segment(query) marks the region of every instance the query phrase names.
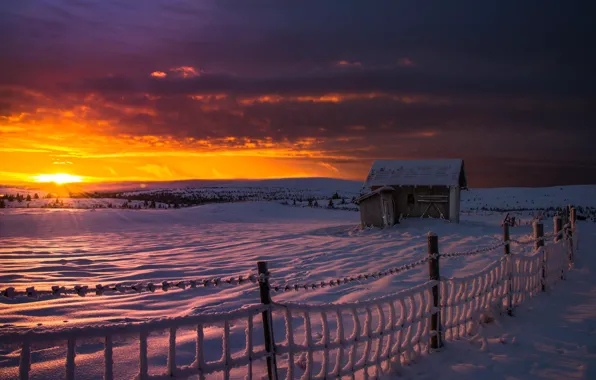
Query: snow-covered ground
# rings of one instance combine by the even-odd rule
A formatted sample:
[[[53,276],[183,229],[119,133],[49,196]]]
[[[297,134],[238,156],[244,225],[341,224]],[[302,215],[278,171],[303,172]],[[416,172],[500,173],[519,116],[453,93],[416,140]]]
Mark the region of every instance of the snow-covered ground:
[[[214,204],[176,210],[98,210],[94,212],[84,210],[8,209],[2,213],[2,245],[0,249],[0,289],[10,285],[20,289],[30,286],[47,290],[51,285],[104,284],[245,274],[254,269],[258,260],[268,260],[275,283],[309,282],[391,268],[426,256],[426,233],[431,230],[439,233],[441,248],[448,252],[494,245],[502,239],[499,217],[466,216],[460,226],[440,221],[414,219],[390,229],[359,230],[359,213],[332,210],[288,207],[272,202],[250,202],[246,203]],[[137,319],[165,315],[182,315],[194,312],[233,309],[256,300],[257,294],[252,283],[239,286],[175,292],[110,297],[110,307],[105,309],[104,300],[91,297],[31,302],[24,311],[21,304],[11,301],[0,312],[2,322],[33,325],[38,324],[86,323],[103,320]],[[366,298],[383,294],[390,285],[397,290],[425,280],[427,275],[424,267],[406,274],[365,284],[323,289],[316,292],[284,293],[278,296],[283,299],[318,301],[345,301]],[[471,273],[503,253],[499,250],[495,255],[454,261],[444,267],[444,275],[450,275],[453,269],[462,274]],[[528,234],[529,226],[514,230],[517,235]]]
[[[483,348],[480,342],[471,342],[465,339],[460,341],[448,342],[442,351],[422,358],[416,364],[404,369],[401,379],[422,380],[444,379],[448,380],[555,379],[596,379],[596,275],[596,258],[593,247],[596,242],[596,232],[590,224],[582,223],[582,244],[574,265],[566,281],[561,282],[550,294],[542,294],[517,308],[514,317],[501,316],[485,330],[487,344]]]
[[[67,209],[0,209],[0,290],[10,285],[20,290],[31,285],[43,290],[55,285],[130,283],[244,274],[254,269],[258,260],[268,260],[274,283],[282,284],[318,281],[392,268],[427,256],[426,235],[430,230],[439,234],[441,252],[462,251],[491,246],[502,240],[501,213],[477,211],[471,209],[511,206],[546,208],[571,204],[589,206],[596,204],[595,186],[541,189],[490,189],[464,193],[462,224],[456,225],[438,220],[412,219],[386,230],[357,228],[359,216],[356,212],[283,206],[277,202],[217,203],[175,210]],[[462,373],[470,378],[478,378],[489,372],[497,378],[539,378],[558,373],[583,378],[593,373],[588,360],[594,352],[596,280],[588,274],[596,269],[596,260],[590,260],[590,248],[595,241],[595,224],[580,223],[583,249],[569,280],[551,296],[542,296],[533,301],[534,310],[520,309],[518,316],[494,327],[488,353],[468,343],[453,343],[441,353],[421,360],[443,367],[454,378]],[[36,300],[0,300],[0,333],[17,328],[67,326],[84,324],[143,320],[148,318],[230,310],[258,302],[258,291],[251,282],[241,285],[98,297],[94,296]],[[421,266],[400,275],[312,291],[287,292],[274,295],[276,301],[325,302],[344,302],[367,299],[416,285],[428,279],[427,267]],[[486,254],[445,260],[441,264],[441,276],[461,276],[475,273],[503,254],[502,248]],[[532,339],[554,324],[571,332],[565,336],[552,332],[534,345]],[[412,378],[424,378],[436,373],[425,364],[410,367]],[[0,364],[12,367],[18,359],[18,351],[0,351]],[[558,367],[543,368],[550,363],[539,357],[543,349],[548,359],[562,351]],[[512,237],[522,240],[528,238],[530,226],[512,228]],[[56,360],[37,376],[48,376],[54,367],[62,374],[63,359]],[[129,360],[134,374],[136,356],[123,354],[122,360]],[[556,309],[546,317],[548,322],[535,323],[552,307]],[[45,354],[50,361],[59,354],[48,349]],[[101,347],[85,355],[101,357]],[[15,373],[0,371],[0,378],[12,377]],[[521,218],[529,222],[532,212],[526,212]],[[552,231],[552,223],[546,222],[545,231]],[[99,374],[89,369],[89,379]],[[526,365],[527,360],[533,360],[539,364]],[[520,247],[514,247],[514,253],[521,253]]]

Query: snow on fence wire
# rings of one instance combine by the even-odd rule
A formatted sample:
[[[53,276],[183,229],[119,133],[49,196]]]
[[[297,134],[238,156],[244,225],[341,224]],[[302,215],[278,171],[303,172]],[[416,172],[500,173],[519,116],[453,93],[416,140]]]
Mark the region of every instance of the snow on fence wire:
[[[336,286],[356,282],[360,282],[372,279],[378,279],[386,276],[398,274],[417,267],[428,262],[430,257],[426,257],[419,260],[397,267],[382,271],[370,272],[362,274],[340,278],[320,281],[311,283],[276,285],[269,285],[270,290],[277,292],[307,290]]]
[[[51,286],[51,290],[38,290],[33,287],[28,287],[24,290],[17,290],[13,287],[9,287],[0,291],[0,295],[9,298],[21,297],[38,298],[55,297],[63,295],[72,295],[85,296],[89,294],[102,295],[130,293],[155,292],[157,289],[166,292],[171,289],[181,289],[203,287],[216,287],[224,285],[240,285],[247,282],[257,283],[263,278],[254,273],[249,274],[230,277],[228,278],[218,277],[206,279],[176,280],[165,280],[156,285],[152,282],[144,283],[139,283],[128,285],[124,284],[104,285],[98,284],[92,287],[80,285],[76,285],[69,287],[57,285]]]
[[[276,335],[275,353],[278,357],[278,368],[285,371],[285,378],[323,379],[357,375],[361,373],[369,374],[371,369],[377,377],[382,373],[394,372],[401,365],[428,351],[430,337],[436,334],[431,328],[431,316],[439,310],[433,306],[432,288],[437,285],[438,281],[429,281],[423,284],[407,290],[367,301],[338,304],[320,304],[316,305],[292,303],[274,303],[273,310],[282,317],[285,330],[281,337]]]
[[[441,325],[445,339],[456,339],[470,334],[473,330],[482,313],[487,311],[495,304],[501,304],[506,297],[507,292],[508,270],[507,272],[508,258],[504,257],[487,266],[487,267],[478,273],[465,277],[441,279],[440,295]]]
[[[248,380],[255,374],[253,364],[271,356],[262,343],[262,335],[255,330],[263,330],[263,314],[270,312],[268,306],[258,304],[227,313],[215,313],[153,320],[145,323],[121,324],[40,331],[31,331],[24,333],[10,333],[0,335],[0,346],[21,345],[18,374],[19,379],[28,379],[32,367],[31,354],[35,349],[43,349],[49,345],[61,342],[67,346],[65,364],[65,379],[75,379],[76,367],[75,360],[77,342],[103,343],[104,359],[104,379],[120,378],[114,368],[113,354],[115,346],[113,337],[127,337],[134,336],[138,338],[138,379],[156,379],[174,377],[188,377],[197,374],[201,379],[210,374],[217,374],[219,378],[229,379],[231,375],[238,378],[238,374],[231,374],[235,368],[244,367]],[[166,331],[169,335],[166,373],[152,376],[149,371],[150,361],[148,339],[152,334],[157,335]],[[176,362],[177,345],[176,334],[179,329],[191,327],[195,332],[196,355],[193,364],[179,367]],[[221,330],[221,357],[210,362],[205,358],[218,348],[206,342],[206,332],[213,334],[214,330]],[[237,346],[240,337],[243,343]],[[210,338],[209,343],[214,343]]]
[[[444,338],[449,340],[467,336],[475,332],[482,320],[496,310],[500,311],[506,309],[509,313],[527,299],[551,288],[559,281],[564,278],[571,265],[569,240],[565,239],[549,243],[530,256],[520,255],[507,255],[489,265],[479,273],[464,277],[458,278],[441,279],[441,325],[444,330]]]
[[[29,379],[32,351],[48,342],[61,341],[66,344],[65,374],[67,379],[74,379],[76,371],[75,362],[77,343],[91,339],[102,339],[104,354],[104,379],[114,379],[113,337],[137,335],[139,340],[138,379],[154,379],[197,375],[202,379],[210,375],[223,375],[224,380],[245,373],[249,379],[267,372],[269,379],[277,379],[280,372],[287,379],[299,378],[308,379],[362,375],[366,377],[393,373],[420,355],[441,347],[445,341],[482,333],[482,326],[491,310],[506,308],[511,316],[514,308],[533,296],[546,291],[563,279],[572,264],[578,241],[578,233],[574,219],[563,227],[556,217],[553,241],[544,236],[542,224],[536,223],[534,229],[535,252],[531,255],[511,254],[510,248],[516,241],[509,238],[509,226],[504,226],[504,243],[485,249],[447,254],[440,253],[437,236],[429,233],[429,254],[426,259],[417,261],[416,266],[429,262],[429,281],[401,292],[362,302],[331,304],[305,304],[273,302],[269,292],[274,289],[269,283],[270,276],[265,262],[259,262],[256,281],[259,285],[261,304],[230,312],[162,319],[132,324],[71,328],[0,334],[0,345],[20,345],[18,378]],[[478,273],[460,278],[441,278],[439,271],[439,258],[465,256],[493,250],[504,246],[504,255]],[[165,373],[149,374],[148,336],[165,330],[169,331],[167,366]],[[193,364],[178,367],[176,360],[177,330],[189,326],[196,329],[196,353]],[[221,357],[208,362],[204,357],[213,349],[205,344],[205,328],[221,330]],[[370,274],[369,279],[393,273],[386,271]],[[261,365],[255,371],[254,362]],[[394,269],[393,274],[402,272]]]

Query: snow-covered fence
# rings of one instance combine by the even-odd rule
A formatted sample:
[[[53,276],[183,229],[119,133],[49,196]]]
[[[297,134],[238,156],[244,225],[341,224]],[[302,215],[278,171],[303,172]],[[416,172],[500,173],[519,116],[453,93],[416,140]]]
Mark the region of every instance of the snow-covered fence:
[[[443,254],[435,247],[437,236],[429,233],[429,257],[421,263],[428,262],[430,279],[427,283],[396,294],[362,302],[339,304],[309,304],[275,303],[274,308],[283,318],[284,333],[276,335],[276,352],[280,371],[285,371],[285,378],[320,379],[360,375],[365,378],[393,373],[416,356],[440,346],[443,339],[452,340],[481,333],[483,325],[506,309],[511,316],[514,308],[529,298],[549,289],[564,278],[572,263],[573,241],[578,237],[574,221],[549,235],[539,234],[532,240],[522,242],[510,239],[507,225],[503,243],[492,247],[465,252]],[[475,255],[505,246],[505,254],[478,273],[461,278],[442,278],[438,273],[438,260],[442,257],[448,258]],[[511,254],[511,244],[527,245],[536,244],[538,248],[531,255]],[[316,289],[316,286],[300,285],[290,290]],[[336,280],[335,285],[351,282],[352,278]],[[432,322],[435,316],[440,317],[440,324],[434,328]],[[439,292],[436,305],[434,289],[438,286]]]
[[[503,305],[507,295],[508,267],[507,257],[503,257],[488,266],[479,273],[464,277],[456,278],[441,278],[440,295],[441,322],[444,339],[456,339],[468,334],[477,322],[482,314],[495,305]]]
[[[282,337],[276,336],[276,347],[275,351],[278,356],[278,368],[285,372],[285,378],[289,380],[296,378],[315,379],[337,378],[362,373],[366,377],[371,371],[377,376],[382,373],[393,372],[398,367],[429,349],[429,338],[437,333],[430,330],[431,316],[439,310],[433,306],[432,287],[437,285],[437,281],[431,281],[407,290],[367,301],[338,304],[316,304],[274,303],[274,310],[282,315],[285,332]]]
[[[497,260],[478,273],[469,276],[457,278],[441,279],[441,320],[445,339],[455,339],[468,334],[485,314],[490,314],[497,310],[511,310],[533,296],[541,292],[543,286],[547,289],[551,288],[560,280],[564,278],[570,266],[569,255],[569,244],[567,240],[561,240],[557,242],[551,242],[531,255],[507,255]]]
[[[575,219],[571,218],[570,223],[562,227],[557,220],[555,234],[543,235],[537,223],[534,239],[523,242],[511,239],[506,229],[503,243],[491,247],[466,252],[440,253],[437,235],[429,235],[429,253],[428,257],[398,268],[289,288],[269,284],[270,276],[264,263],[259,263],[259,274],[229,279],[223,283],[242,283],[245,279],[259,284],[262,303],[231,312],[158,319],[145,322],[29,331],[0,334],[0,346],[21,346],[17,372],[20,379],[28,379],[35,359],[34,351],[55,343],[65,347],[64,371],[66,379],[74,379],[77,373],[77,347],[81,342],[100,341],[103,347],[104,379],[113,379],[120,371],[114,368],[114,337],[135,337],[138,341],[138,379],[198,376],[201,380],[211,375],[227,379],[246,375],[248,379],[268,373],[269,379],[286,378],[322,379],[362,374],[364,378],[394,373],[417,356],[441,346],[442,339],[451,340],[474,334],[495,310],[512,309],[531,297],[549,289],[565,278],[577,249],[578,237]],[[398,273],[429,262],[429,281],[404,291],[361,302],[322,304],[307,304],[272,302],[269,294],[271,290],[297,290],[339,285]],[[503,246],[506,254],[475,275],[457,278],[442,278],[439,273],[439,259],[474,255],[494,250]],[[149,337],[164,332],[169,333],[166,370],[156,374],[151,369]],[[179,365],[176,360],[178,331],[194,329],[195,357],[191,364]],[[206,355],[218,349],[206,340],[206,331],[211,336],[219,334],[221,355],[213,360],[208,360]],[[530,255],[511,253],[512,244],[522,245],[535,244],[537,249]],[[210,279],[206,284],[219,285],[223,281]]]
[[[263,334],[258,330],[263,330],[262,315],[270,309],[265,305],[254,305],[242,309],[225,313],[215,313],[154,320],[142,323],[120,324],[101,326],[75,327],[42,331],[31,331],[24,333],[10,333],[0,335],[0,346],[21,345],[18,375],[20,379],[28,379],[32,366],[32,351],[52,344],[56,345],[65,344],[67,348],[64,369],[66,379],[75,379],[77,372],[76,367],[76,354],[77,342],[87,342],[102,343],[104,352],[104,379],[112,379],[118,377],[114,368],[113,352],[115,347],[114,337],[138,337],[138,379],[156,379],[172,377],[188,377],[194,375],[204,378],[211,374],[220,374],[221,378],[229,379],[233,370],[239,367],[246,367],[242,372],[250,380],[255,373],[253,364],[270,356],[262,342]],[[162,334],[165,330],[169,334],[168,345],[167,368],[165,373],[156,375],[150,374],[150,360],[148,338],[153,334]],[[178,367],[176,360],[177,347],[176,334],[182,328],[195,330],[196,354],[193,364]],[[205,358],[218,348],[206,342],[205,336],[207,332],[211,335],[216,330],[221,331],[221,357],[210,362]],[[243,344],[238,345],[239,336],[242,337]],[[260,343],[255,345],[255,338]]]

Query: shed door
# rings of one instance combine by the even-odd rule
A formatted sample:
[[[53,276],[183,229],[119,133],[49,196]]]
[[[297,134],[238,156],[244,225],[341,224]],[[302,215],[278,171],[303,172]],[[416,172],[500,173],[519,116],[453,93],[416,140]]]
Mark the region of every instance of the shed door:
[[[389,199],[382,198],[382,208],[384,224],[386,226],[392,226],[394,223],[394,216],[393,201],[391,198]]]
[[[449,211],[449,196],[439,191],[434,188],[431,188],[424,192],[426,193],[418,195],[418,201],[423,206],[422,217],[441,218],[448,219]]]

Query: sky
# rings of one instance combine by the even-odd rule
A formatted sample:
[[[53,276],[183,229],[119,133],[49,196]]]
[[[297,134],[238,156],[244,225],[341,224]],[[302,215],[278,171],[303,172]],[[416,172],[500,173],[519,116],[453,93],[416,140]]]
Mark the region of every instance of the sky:
[[[212,179],[320,176],[364,180],[373,159],[464,158],[471,186],[544,186],[596,182],[596,50],[596,29],[592,25],[596,6],[586,1],[363,1],[281,1],[111,0],[94,1],[22,0],[0,3],[0,183],[15,184],[33,180],[41,174],[67,173],[89,182],[122,181],[166,181],[197,178]]]

